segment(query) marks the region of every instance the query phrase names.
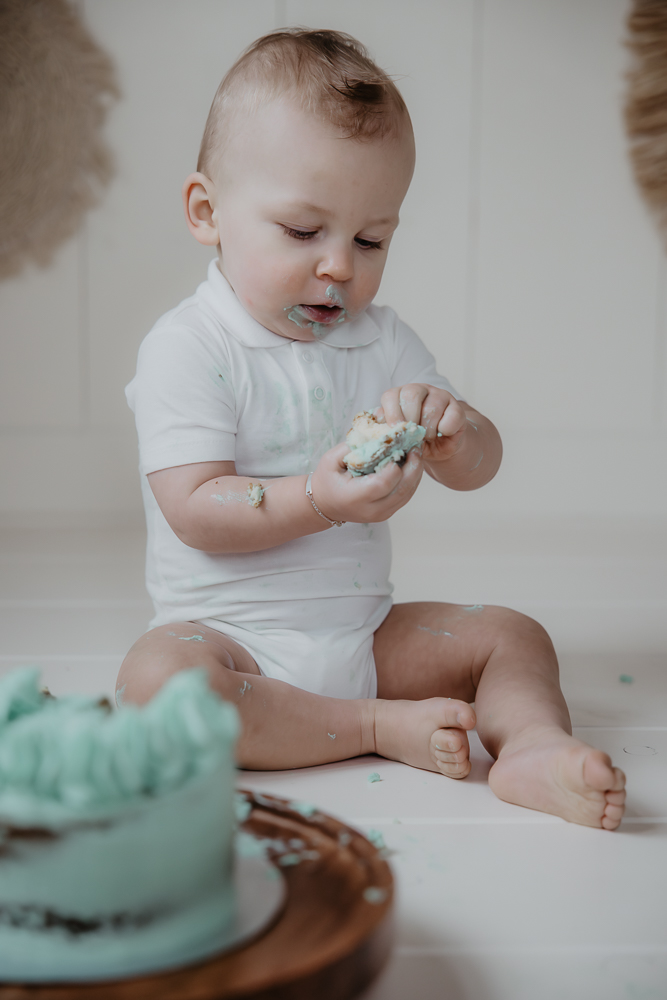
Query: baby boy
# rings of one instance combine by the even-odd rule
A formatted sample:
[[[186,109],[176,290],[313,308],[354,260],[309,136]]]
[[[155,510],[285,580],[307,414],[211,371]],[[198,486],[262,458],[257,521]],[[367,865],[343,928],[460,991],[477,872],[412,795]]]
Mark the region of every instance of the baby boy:
[[[470,771],[467,731],[475,727],[495,761],[488,781],[499,798],[593,827],[617,828],[624,809],[624,777],[607,755],[573,738],[552,645],[541,625],[510,609],[425,602],[391,605],[389,518],[413,496],[424,472],[448,489],[475,490],[495,476],[502,455],[498,431],[440,375],[423,343],[389,308],[373,305],[415,161],[410,115],[395,85],[353,38],[333,31],[292,29],[267,35],[253,44],[224,78],[210,110],[196,172],[187,178],[183,190],[187,225],[197,241],[218,251],[205,281],[191,297],[161,318],[144,342],[128,397],[137,419],[148,533],[147,583],[157,611],[151,628],[129,652],[118,677],[119,698],[143,704],[175,671],[205,666],[213,688],[238,706],[244,728],[237,753],[241,768],[290,769],[372,753],[463,779]],[[345,437],[355,413],[369,409],[388,424],[411,420],[427,429],[421,448],[369,475],[352,477],[345,464]]]

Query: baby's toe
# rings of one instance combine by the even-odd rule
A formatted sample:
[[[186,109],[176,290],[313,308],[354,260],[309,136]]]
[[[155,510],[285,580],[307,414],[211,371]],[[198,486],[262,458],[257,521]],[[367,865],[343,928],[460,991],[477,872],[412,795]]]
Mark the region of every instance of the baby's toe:
[[[614,830],[619,826],[624,812],[624,806],[607,805],[603,814],[601,822],[602,828],[609,830]]]
[[[609,755],[599,750],[593,750],[585,757],[583,772],[584,780],[589,787],[601,791],[620,791],[625,785],[625,776],[620,769],[613,767]]]
[[[612,768],[614,777],[610,792],[621,792],[625,798],[625,791],[626,777],[623,771],[617,767]]]
[[[468,759],[469,754],[467,748],[461,748],[454,752],[445,751],[438,748],[435,749],[434,754],[436,761],[451,763],[459,763]]]
[[[463,748],[467,754],[469,751],[469,744],[467,735],[464,730],[456,729],[440,729],[433,733],[431,740],[431,748],[433,753],[456,753]]]
[[[463,761],[457,762],[450,762],[437,760],[436,763],[439,771],[446,776],[451,778],[460,779],[465,778],[471,770],[470,760],[466,757]]]
[[[601,824],[604,829],[612,830],[617,828],[621,821],[625,810],[625,804],[626,792],[623,787],[620,791],[611,791],[606,793],[606,803],[601,820]]]
[[[433,762],[441,773],[453,778],[465,778],[470,771],[468,735],[463,730],[451,729],[442,729],[435,732],[431,739],[431,754]]]

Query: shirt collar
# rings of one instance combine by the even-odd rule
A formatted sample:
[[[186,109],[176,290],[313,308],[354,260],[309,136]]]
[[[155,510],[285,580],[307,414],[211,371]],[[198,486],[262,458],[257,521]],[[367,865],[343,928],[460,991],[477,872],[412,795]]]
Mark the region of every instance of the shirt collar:
[[[295,343],[270,331],[255,320],[244,308],[226,279],[219,270],[216,258],[209,264],[207,280],[199,286],[198,293],[215,317],[234,338],[245,346],[253,348],[275,348]],[[326,347],[350,348],[368,345],[380,336],[380,327],[365,311],[351,322],[338,325],[317,342]]]

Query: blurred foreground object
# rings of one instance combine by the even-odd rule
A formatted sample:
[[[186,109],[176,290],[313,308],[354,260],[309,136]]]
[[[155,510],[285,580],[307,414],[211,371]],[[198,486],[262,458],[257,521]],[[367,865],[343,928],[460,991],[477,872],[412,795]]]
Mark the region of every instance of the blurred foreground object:
[[[635,58],[627,79],[629,83],[625,113],[627,130],[631,141],[631,157],[637,181],[648,204],[655,214],[663,235],[667,241],[667,0],[633,0],[628,19],[629,38],[628,45]]]
[[[77,231],[87,210],[95,204],[112,173],[112,158],[100,134],[111,101],[119,96],[111,60],[96,44],[68,0],[0,0],[0,279],[16,274],[30,261],[46,266],[58,246]]]

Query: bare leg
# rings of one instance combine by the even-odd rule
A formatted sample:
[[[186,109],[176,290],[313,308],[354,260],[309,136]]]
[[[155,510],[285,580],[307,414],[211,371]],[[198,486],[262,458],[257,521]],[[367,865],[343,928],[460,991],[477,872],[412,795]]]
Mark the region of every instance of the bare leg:
[[[403,760],[397,747],[402,723],[396,714],[400,704],[393,699],[447,695],[475,702],[478,732],[485,747],[497,760],[490,773],[489,784],[497,795],[507,801],[548,812],[585,825],[614,829],[620,822],[625,805],[624,774],[612,765],[609,756],[572,737],[569,714],[558,683],[558,664],[548,634],[533,620],[504,608],[421,603],[396,605],[376,634],[375,651],[380,699],[376,712],[377,752]],[[469,772],[467,738],[459,729],[435,731],[429,741],[430,764],[424,765],[454,777],[463,777]]]
[[[138,640],[125,658],[117,679],[117,695],[123,703],[146,703],[175,672],[200,667],[207,669],[211,686],[225,699],[237,705],[242,721],[242,733],[237,748],[239,766],[249,769],[282,769],[320,764],[375,752],[375,701],[334,699],[305,692],[281,681],[263,677],[253,657],[235,641],[215,630],[188,621],[152,629]],[[474,724],[474,714],[468,705],[434,698],[433,703],[405,703],[400,715],[412,720],[405,725],[406,741],[401,758],[418,766],[428,766],[426,751],[430,734],[439,727],[457,724],[457,713],[463,711],[470,727]]]

